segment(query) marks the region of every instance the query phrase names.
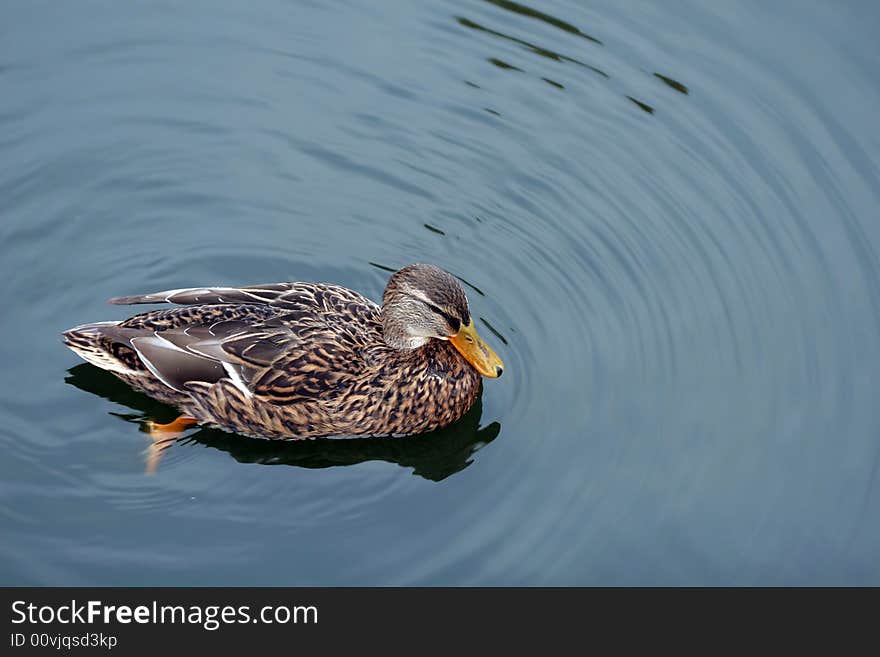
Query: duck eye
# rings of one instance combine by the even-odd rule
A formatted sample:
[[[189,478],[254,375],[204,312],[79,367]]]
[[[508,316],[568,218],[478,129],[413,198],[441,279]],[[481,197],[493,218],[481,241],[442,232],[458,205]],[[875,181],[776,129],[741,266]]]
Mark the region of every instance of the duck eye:
[[[428,308],[433,312],[443,317],[456,333],[460,329],[461,323],[459,319],[450,315],[437,306],[429,302],[425,302]]]

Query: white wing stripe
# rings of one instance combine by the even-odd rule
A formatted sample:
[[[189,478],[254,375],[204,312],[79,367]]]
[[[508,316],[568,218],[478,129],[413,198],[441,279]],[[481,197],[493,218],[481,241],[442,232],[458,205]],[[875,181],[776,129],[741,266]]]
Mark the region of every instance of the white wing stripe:
[[[229,377],[234,385],[238,389],[248,398],[252,397],[253,393],[247,386],[243,380],[240,374],[232,364],[224,361],[221,361],[225,371],[229,374]]]

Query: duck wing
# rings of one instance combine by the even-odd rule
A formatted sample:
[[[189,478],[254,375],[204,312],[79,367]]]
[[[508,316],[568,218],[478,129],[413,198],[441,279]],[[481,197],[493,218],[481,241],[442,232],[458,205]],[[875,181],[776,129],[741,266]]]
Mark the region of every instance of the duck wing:
[[[120,305],[172,303],[182,305],[241,303],[251,304],[256,303],[271,303],[277,300],[286,293],[301,285],[297,283],[283,282],[241,287],[207,287],[175,289],[146,294],[115,297],[108,300],[109,304]]]
[[[239,288],[194,288],[115,298],[112,303],[178,303],[185,307],[147,312],[101,330],[106,337],[131,347],[150,372],[166,385],[178,391],[196,394],[208,385],[227,377],[244,397],[281,405],[303,400],[321,400],[363,373],[366,366],[365,353],[381,342],[378,305],[353,291],[339,286],[307,283],[277,283]]]

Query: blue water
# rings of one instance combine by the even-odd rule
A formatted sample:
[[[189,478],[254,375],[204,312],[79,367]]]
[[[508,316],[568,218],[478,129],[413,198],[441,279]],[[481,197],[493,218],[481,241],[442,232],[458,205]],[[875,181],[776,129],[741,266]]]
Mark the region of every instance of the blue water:
[[[530,6],[509,2],[43,2],[16,0],[0,4],[0,492],[0,583],[7,585],[682,584],[880,584],[880,360],[880,130],[880,6],[873,2],[544,2]],[[112,296],[191,286],[307,280],[341,283],[379,300],[390,270],[417,260],[437,264],[462,277],[482,333],[506,362],[504,378],[486,382],[480,402],[462,422],[438,434],[400,439],[270,444],[213,430],[195,430],[165,453],[154,476],[144,475],[145,421],[175,415],[67,351],[58,332],[84,322],[123,318],[133,310],[104,304]]]

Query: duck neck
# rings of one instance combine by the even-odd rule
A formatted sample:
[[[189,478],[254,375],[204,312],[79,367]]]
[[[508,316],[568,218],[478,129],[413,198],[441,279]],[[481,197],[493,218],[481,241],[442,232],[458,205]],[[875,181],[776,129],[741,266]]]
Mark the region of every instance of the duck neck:
[[[398,350],[410,350],[418,348],[425,345],[430,338],[412,335],[407,329],[406,325],[394,312],[387,312],[384,307],[380,314],[380,319],[382,327],[382,333],[384,341],[388,346]]]

